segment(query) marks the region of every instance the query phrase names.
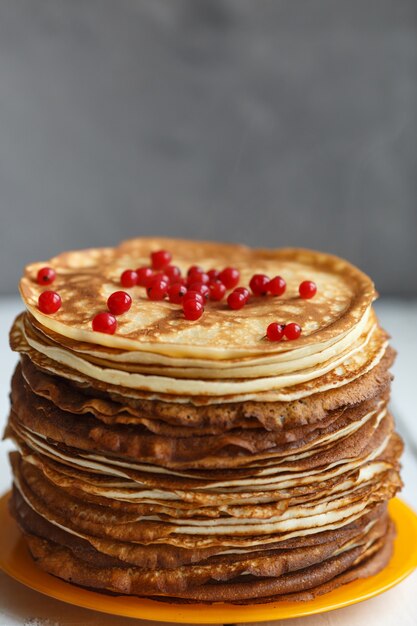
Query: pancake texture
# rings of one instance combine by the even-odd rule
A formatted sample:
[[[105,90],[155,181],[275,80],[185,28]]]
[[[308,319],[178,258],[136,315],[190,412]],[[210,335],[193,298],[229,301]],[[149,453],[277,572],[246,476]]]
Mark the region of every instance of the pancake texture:
[[[349,263],[331,255],[300,249],[264,250],[235,245],[154,238],[129,240],[116,247],[63,253],[52,259],[27,266],[19,286],[26,309],[15,321],[10,333],[11,347],[21,355],[11,383],[11,407],[6,432],[17,448],[10,456],[14,480],[10,507],[40,568],[75,585],[118,594],[129,594],[172,602],[228,602],[241,604],[310,599],[355,579],[373,575],[388,564],[396,531],[387,513],[387,502],[401,489],[400,464],[402,445],[388,407],[394,351],[371,306],[376,294],[372,281]],[[184,276],[193,264],[206,269],[234,266],[241,272],[239,286],[248,286],[252,274],[283,275],[288,285],[282,297],[253,296],[242,310],[232,310],[223,302],[206,302],[204,316],[194,323],[185,319],[180,306],[164,301],[151,301],[142,287],[127,289],[133,300],[130,310],[119,316],[115,335],[93,331],[91,321],[95,314],[106,309],[107,296],[120,289],[120,274],[126,269],[148,265],[150,252],[168,249]],[[38,309],[38,297],[45,288],[36,282],[37,271],[46,265],[57,271],[52,288],[60,293],[63,303],[58,312],[48,316]],[[303,331],[297,340],[267,341],[266,328],[271,321],[299,323]],[[308,301],[298,297],[298,285],[305,279],[317,283],[317,295]]]

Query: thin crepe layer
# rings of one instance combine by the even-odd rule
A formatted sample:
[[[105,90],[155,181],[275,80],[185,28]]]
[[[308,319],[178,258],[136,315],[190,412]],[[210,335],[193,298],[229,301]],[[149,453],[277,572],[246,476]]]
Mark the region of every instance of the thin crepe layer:
[[[318,368],[312,367],[292,375],[276,376],[247,380],[228,379],[224,381],[184,380],[162,376],[152,376],[133,374],[120,370],[93,365],[75,354],[49,345],[49,342],[37,334],[26,315],[21,315],[15,321],[10,333],[11,349],[27,355],[39,368],[68,379],[75,383],[91,386],[99,390],[140,399],[154,400],[199,405],[241,402],[250,400],[274,402],[296,400],[348,384],[368,372],[380,362],[386,351],[388,344],[388,336],[377,324],[373,315],[360,337],[341,354],[327,360]]]
[[[116,423],[142,425],[153,432],[171,436],[194,436],[194,433],[209,434],[217,434],[236,427],[245,428],[261,426],[270,431],[280,431],[308,425],[323,424],[331,413],[348,405],[354,405],[382,394],[386,391],[392,378],[389,369],[393,362],[395,354],[394,350],[389,347],[379,364],[370,371],[348,385],[309,396],[308,399],[289,402],[249,402],[221,405],[198,406],[156,401],[136,400],[128,397],[106,393],[92,387],[74,385],[67,379],[49,374],[35,366],[27,356],[22,355],[21,364],[23,377],[34,393],[46,398],[63,410],[80,415],[91,413],[105,423],[112,424]]]
[[[300,428],[298,432],[269,431],[259,428],[237,428],[222,435],[207,435],[199,436],[197,431],[192,439],[188,437],[168,437],[152,433],[140,425],[104,425],[91,414],[85,414],[83,418],[60,409],[49,401],[35,394],[25,382],[18,366],[12,381],[12,411],[21,425],[33,432],[65,445],[79,448],[83,450],[117,454],[118,456],[169,467],[196,467],[200,466],[218,468],[224,466],[231,454],[244,465],[248,457],[252,461],[267,456],[279,457],[315,449],[317,454],[334,447],[338,440],[350,437],[356,432],[356,437],[365,442],[381,413],[386,411],[386,396],[335,412],[325,424],[320,423],[321,428]]]
[[[189,578],[182,572],[170,571],[171,576],[158,577],[155,571],[146,574],[133,568],[101,567],[93,566],[78,558],[69,549],[32,535],[27,535],[28,544],[34,557],[42,568],[55,575],[83,586],[103,589],[117,593],[191,599],[204,602],[223,601],[229,602],[291,594],[307,590],[314,595],[314,588],[329,582],[381,552],[383,556],[390,552],[394,531],[391,524],[384,542],[376,532],[377,539],[370,532],[363,545],[355,545],[316,564],[308,565],[300,570],[291,571],[289,562],[297,562],[297,556],[274,559],[275,566],[269,570],[270,574],[265,576],[262,567],[258,570],[256,561],[252,561],[251,571],[245,570],[227,582],[218,582],[216,569],[211,576],[208,571],[205,576],[194,572],[194,586],[191,572]],[[301,558],[301,562],[308,564],[310,554]],[[381,559],[379,567],[386,565],[386,557]],[[239,571],[239,565],[235,564],[235,570]],[[209,582],[201,582],[206,578]]]
[[[263,546],[248,547],[243,550],[227,550],[216,547],[201,549],[189,549],[167,544],[150,544],[146,545],[95,537],[89,534],[82,538],[50,522],[34,510],[26,501],[15,486],[11,503],[11,511],[25,532],[50,539],[69,548],[87,562],[100,563],[107,566],[124,566],[133,565],[146,569],[172,569],[183,565],[211,563],[215,564],[247,560],[262,555],[288,550],[306,550],[310,548],[318,548],[324,544],[335,543],[340,546],[363,534],[365,529],[386,518],[386,507],[384,503],[374,506],[367,514],[340,528],[282,540]]]
[[[331,255],[302,249],[265,250],[230,244],[154,238],[139,238],[123,242],[117,247],[65,252],[52,259],[27,266],[20,284],[20,289],[25,306],[44,328],[76,342],[99,345],[115,350],[136,351],[176,358],[224,361],[257,357],[264,358],[266,354],[278,355],[289,350],[318,351],[322,343],[344,335],[356,327],[369,308],[376,295],[373,283],[368,277],[346,261]],[[132,307],[120,320],[118,333],[112,336],[93,332],[90,325],[91,316],[104,308],[108,296],[118,287],[122,270],[149,264],[149,253],[160,248],[175,250],[175,262],[185,273],[189,266],[197,263],[207,268],[235,264],[240,271],[242,285],[248,284],[252,274],[261,273],[273,276],[278,273],[286,277],[288,287],[282,298],[257,298],[240,311],[228,312],[222,303],[208,303],[209,314],[202,317],[198,325],[190,325],[175,305],[168,302],[154,302],[146,298],[144,290],[138,287],[130,291],[134,297]],[[37,306],[38,297],[43,288],[36,281],[37,270],[44,266],[54,267],[57,274],[53,287],[60,292],[65,305],[54,316],[42,315]],[[278,315],[279,319],[296,321],[303,327],[303,334],[296,344],[288,345],[261,341],[268,320],[273,321]],[[306,276],[315,281],[319,288],[313,302],[300,300],[297,287]],[[230,332],[230,322],[234,323],[234,333]]]

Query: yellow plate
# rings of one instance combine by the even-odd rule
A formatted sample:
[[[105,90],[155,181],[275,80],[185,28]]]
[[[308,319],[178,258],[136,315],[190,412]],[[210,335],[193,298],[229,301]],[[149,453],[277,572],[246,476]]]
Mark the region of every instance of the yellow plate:
[[[417,516],[402,500],[394,499],[390,504],[390,513],[396,524],[398,534],[395,543],[394,554],[388,566],[378,574],[369,578],[355,581],[309,601],[303,602],[281,602],[243,606],[224,604],[205,605],[191,604],[171,604],[143,599],[131,596],[111,596],[83,589],[69,584],[38,569],[31,557],[15,522],[8,512],[7,502],[9,493],[0,498],[0,568],[23,584],[46,595],[74,605],[116,615],[158,621],[201,624],[217,624],[258,622],[292,618],[326,612],[366,600],[389,589],[407,577],[417,566]]]

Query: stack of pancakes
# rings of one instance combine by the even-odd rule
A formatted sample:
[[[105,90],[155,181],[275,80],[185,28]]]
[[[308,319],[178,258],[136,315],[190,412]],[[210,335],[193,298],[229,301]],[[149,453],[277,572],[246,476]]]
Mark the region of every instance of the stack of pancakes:
[[[15,320],[11,333],[11,347],[22,355],[12,381],[10,418],[7,431],[19,450],[11,454],[14,481],[11,509],[39,566],[53,575],[88,588],[174,601],[255,603],[287,599],[308,599],[349,581],[374,574],[389,562],[395,529],[387,513],[387,503],[401,486],[398,461],[403,447],[387,407],[394,354],[371,306],[376,294],[369,278],[345,261],[329,255],[303,250],[255,250],[241,246],[160,239],[135,239],[113,248],[64,253],[48,261],[27,266],[20,288],[27,310]],[[121,271],[148,264],[150,252],[163,248],[171,251],[182,272],[195,263],[205,268],[235,266],[241,271],[240,285],[247,285],[253,273],[284,276],[288,286],[284,297],[254,297],[242,310],[232,311],[222,302],[208,303],[203,317],[195,323],[184,319],[181,308],[167,301],[151,302],[140,287],[130,289],[134,305],[119,318],[116,335],[93,332],[90,319],[105,308],[108,295],[120,288]],[[62,296],[62,308],[49,317],[38,310],[37,300],[42,288],[36,282],[37,270],[46,264],[58,272],[53,287]],[[296,341],[267,342],[264,332],[272,321],[300,323],[302,334]],[[316,282],[319,291],[313,300],[300,300],[297,286],[306,279]]]

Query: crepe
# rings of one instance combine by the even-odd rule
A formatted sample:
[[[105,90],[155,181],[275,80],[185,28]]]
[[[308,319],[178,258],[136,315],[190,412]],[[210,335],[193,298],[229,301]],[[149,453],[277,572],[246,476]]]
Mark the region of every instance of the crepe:
[[[347,262],[330,255],[304,250],[254,250],[241,246],[160,239],[136,239],[112,248],[63,253],[48,261],[27,266],[20,287],[26,309],[11,328],[11,346],[21,357],[11,382],[11,408],[6,433],[18,448],[11,456],[14,481],[11,509],[39,566],[54,575],[87,588],[177,602],[223,602],[250,603],[311,598],[357,578],[374,574],[389,562],[395,530],[387,514],[387,502],[401,489],[400,458],[403,447],[388,406],[394,353],[371,305],[376,294],[371,280]],[[114,336],[92,331],[91,318],[104,308],[108,295],[118,289],[121,271],[149,263],[149,253],[162,248],[175,250],[174,262],[184,272],[196,262],[206,268],[236,265],[244,286],[255,272],[284,276],[288,286],[283,297],[253,297],[243,309],[234,312],[223,303],[208,302],[202,319],[188,322],[177,305],[148,300],[140,287],[131,288],[132,308],[120,317]],[[35,282],[37,270],[47,264],[58,273],[52,287],[61,293],[63,305],[55,315],[43,315],[36,305],[42,287]],[[294,341],[268,342],[264,334],[270,321],[297,322],[303,327],[301,337]],[[319,290],[311,301],[298,297],[298,283],[307,279],[316,281]]]
[[[189,565],[176,567],[145,569],[103,554],[79,539],[74,538],[46,523],[29,509],[22,498],[16,492],[13,502],[13,507],[22,527],[26,531],[31,551],[41,566],[59,576],[63,575],[84,586],[104,588],[112,592],[179,598],[194,598],[205,601],[215,598],[228,601],[244,600],[252,586],[251,594],[259,598],[266,594],[276,593],[278,600],[280,595],[304,590],[329,580],[352,565],[368,559],[380,551],[384,545],[383,538],[392,541],[393,529],[386,515],[374,521],[369,522],[360,529],[350,529],[350,535],[336,537],[317,545],[265,551],[247,556],[225,555],[207,560],[204,565]],[[253,586],[257,587],[255,595]]]
[[[46,328],[64,337],[111,348],[144,351],[179,358],[183,357],[220,360],[286,352],[289,345],[268,343],[260,340],[265,334],[266,325],[277,317],[285,322],[290,318],[303,326],[303,335],[292,349],[315,351],[318,344],[339,337],[352,330],[366,314],[375,296],[374,286],[370,279],[356,268],[339,258],[318,252],[296,249],[269,250],[253,249],[238,245],[163,239],[142,239],[129,240],[114,248],[102,248],[63,253],[55,258],[27,266],[19,287],[25,304],[33,316]],[[134,301],[130,310],[124,317],[115,336],[94,333],[91,328],[91,315],[102,310],[109,295],[119,287],[119,278],[124,269],[149,264],[149,253],[161,248],[175,250],[174,261],[184,273],[189,266],[197,263],[205,268],[235,265],[241,273],[241,284],[247,284],[252,274],[261,273],[274,276],[278,273],[286,277],[288,288],[283,297],[271,303],[271,299],[258,299],[232,316],[222,303],[210,305],[210,315],[206,315],[197,325],[187,323],[177,311],[177,307],[167,302],[153,302],[145,298],[141,288],[133,289]],[[54,317],[44,315],[37,309],[37,298],[42,289],[34,280],[38,269],[46,264],[52,266],[58,274],[53,287],[62,294],[64,305]],[[301,301],[298,295],[298,284],[307,278],[318,283],[318,293],[313,302]]]
[[[131,373],[121,370],[95,365],[71,352],[52,346],[45,339],[35,332],[27,316],[21,316],[16,319],[11,331],[11,345],[13,349],[27,355],[40,368],[80,384],[93,386],[99,390],[135,398],[190,403],[197,405],[214,403],[239,402],[251,400],[275,402],[295,400],[348,384],[374,368],[381,360],[386,352],[388,344],[386,335],[375,322],[375,318],[372,314],[360,337],[341,354],[305,371],[279,376],[271,376],[266,378],[243,380],[191,380]]]

